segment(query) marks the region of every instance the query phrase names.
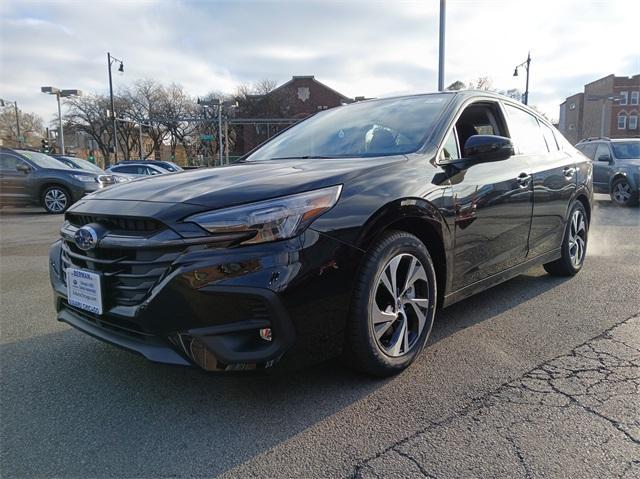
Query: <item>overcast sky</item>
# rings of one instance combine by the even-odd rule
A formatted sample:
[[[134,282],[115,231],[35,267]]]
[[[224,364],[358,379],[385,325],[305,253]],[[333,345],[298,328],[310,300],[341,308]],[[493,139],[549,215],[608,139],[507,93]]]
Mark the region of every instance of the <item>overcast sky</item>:
[[[183,84],[194,97],[215,90],[233,92],[237,84],[271,78],[281,83],[296,75],[315,75],[317,79],[346,95],[373,97],[405,91],[429,91],[437,88],[438,41],[438,0],[426,0],[414,2],[386,1],[201,1],[111,1],[89,0],[39,2],[4,0],[0,2],[0,98],[17,100],[22,110],[38,112],[48,123],[56,110],[54,98],[40,93],[40,87],[46,85],[103,93],[108,91],[106,51],[125,61],[125,74],[113,76],[116,87],[143,78]],[[525,60],[529,49],[532,57],[530,102],[557,119],[559,103],[567,96],[582,90],[583,84],[611,73],[626,75],[640,73],[640,0],[585,0],[447,1],[446,84],[488,75],[498,89],[524,88],[524,75],[513,78],[514,66]]]

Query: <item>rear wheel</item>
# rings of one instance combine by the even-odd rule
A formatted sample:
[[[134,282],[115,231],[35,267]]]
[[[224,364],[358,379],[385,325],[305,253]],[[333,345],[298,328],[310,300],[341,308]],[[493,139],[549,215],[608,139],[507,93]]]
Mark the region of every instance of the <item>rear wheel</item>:
[[[610,195],[612,200],[616,205],[621,206],[631,206],[636,204],[637,202],[634,198],[634,193],[632,188],[630,184],[626,178],[619,178],[613,182]]]
[[[405,232],[398,231],[387,233],[371,247],[360,271],[352,304],[352,312],[347,330],[346,354],[350,365],[361,371],[378,376],[388,376],[400,372],[413,362],[424,346],[430,333],[434,318],[436,301],[436,280],[434,267],[427,248],[417,237]]]
[[[71,204],[71,197],[68,191],[63,187],[57,185],[53,185],[46,188],[43,192],[41,202],[46,211],[51,214],[60,214],[65,212]]]
[[[580,201],[576,201],[573,205],[570,213],[561,248],[562,254],[558,260],[544,264],[544,268],[549,274],[557,276],[573,276],[582,268],[586,255],[588,232],[588,221],[585,208]]]

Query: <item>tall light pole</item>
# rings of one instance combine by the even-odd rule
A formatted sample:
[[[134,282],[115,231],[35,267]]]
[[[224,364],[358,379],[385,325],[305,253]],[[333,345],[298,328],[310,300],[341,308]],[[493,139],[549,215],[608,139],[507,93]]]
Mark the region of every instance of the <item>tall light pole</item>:
[[[438,91],[444,91],[444,68],[445,46],[445,31],[446,9],[446,0],[440,0],[440,7],[439,30],[439,58],[438,81]]]
[[[20,129],[19,110],[17,105],[17,101],[6,101],[2,99],[0,99],[0,107],[3,107],[8,106],[8,103],[14,103],[16,122],[17,136],[17,140],[19,147],[22,147],[22,141]]]
[[[117,163],[117,122],[114,104],[113,88],[112,79],[112,65],[115,61],[120,63],[118,70],[120,72],[124,72],[123,61],[113,57],[108,51],[107,55],[108,59],[108,74],[109,80],[110,98],[110,102],[111,108],[110,113],[112,118],[113,128],[113,139],[114,159],[114,163]],[[109,159],[108,156],[105,160],[105,167],[109,167]]]
[[[82,91],[77,89],[65,89],[61,90],[54,87],[49,86],[45,87],[41,87],[41,92],[53,95],[55,95],[57,99],[57,103],[59,119],[59,140],[60,154],[65,155],[65,150],[64,139],[63,122],[61,110],[61,104],[60,99],[61,97],[82,96]]]
[[[513,76],[516,77],[518,76],[518,69],[521,67],[525,67],[526,71],[526,83],[525,92],[523,98],[523,103],[528,106],[529,92],[529,77],[530,65],[531,61],[530,52],[529,52],[526,60],[522,63],[516,66],[514,72]]]

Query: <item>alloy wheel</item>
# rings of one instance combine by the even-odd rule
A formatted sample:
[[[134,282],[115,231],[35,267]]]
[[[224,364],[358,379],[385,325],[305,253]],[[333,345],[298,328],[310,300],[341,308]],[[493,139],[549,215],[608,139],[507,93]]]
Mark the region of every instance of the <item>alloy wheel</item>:
[[[583,261],[586,250],[586,236],[587,232],[586,225],[586,221],[583,212],[579,210],[575,210],[572,215],[569,234],[569,255],[574,266],[579,266]]]
[[[398,357],[407,354],[417,344],[426,324],[430,299],[427,274],[425,268],[415,256],[406,253],[396,255],[385,266],[377,279],[375,296],[371,306],[370,317],[370,322],[377,345],[387,356]]]
[[[626,181],[620,181],[616,183],[613,189],[613,193],[612,194],[615,201],[619,204],[624,205],[628,203],[632,195],[631,188],[630,184]]]
[[[58,188],[51,188],[46,192],[44,200],[45,206],[47,210],[52,212],[57,213],[63,212],[66,208],[68,201],[67,194],[62,190]]]

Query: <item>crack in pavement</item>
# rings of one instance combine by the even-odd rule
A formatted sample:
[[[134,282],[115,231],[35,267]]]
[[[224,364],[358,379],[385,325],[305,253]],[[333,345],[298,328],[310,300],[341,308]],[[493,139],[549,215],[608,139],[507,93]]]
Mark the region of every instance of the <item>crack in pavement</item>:
[[[417,469],[422,477],[481,476],[525,477],[569,475],[623,477],[640,464],[640,332],[640,312],[565,353],[534,367],[519,378],[505,383],[440,421],[433,422],[356,464],[351,477],[366,478],[386,475],[378,473],[390,459],[390,454],[396,453],[406,460],[402,467]]]

